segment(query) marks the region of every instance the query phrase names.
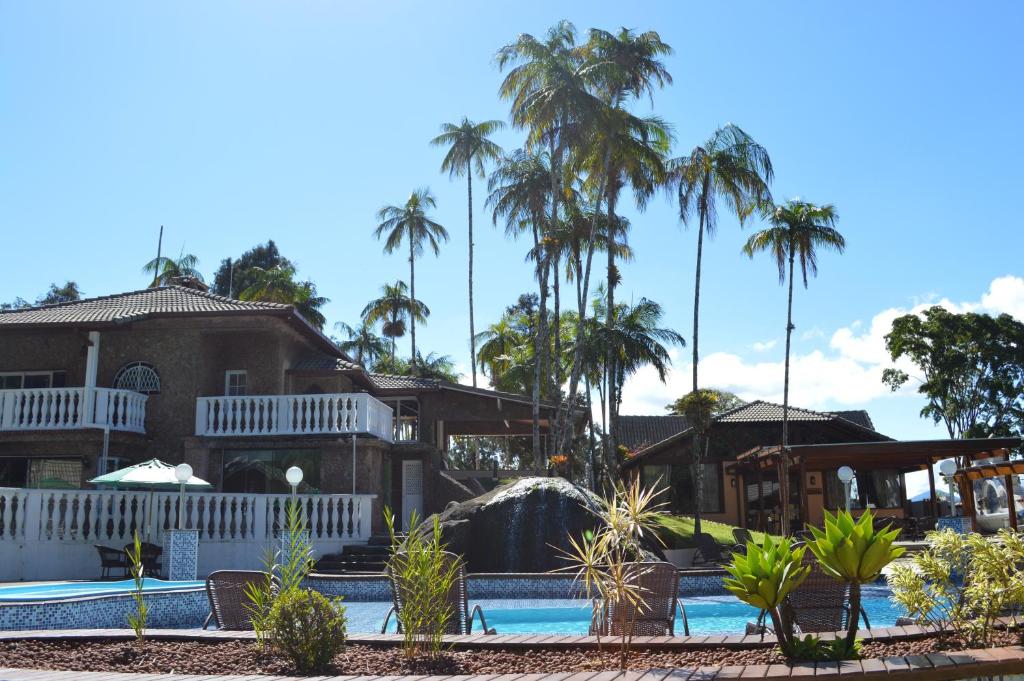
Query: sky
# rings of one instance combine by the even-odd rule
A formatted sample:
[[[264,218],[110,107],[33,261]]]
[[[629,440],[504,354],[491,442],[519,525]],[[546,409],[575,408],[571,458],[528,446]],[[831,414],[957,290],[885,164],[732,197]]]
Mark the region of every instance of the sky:
[[[773,195],[836,205],[848,252],[821,256],[819,276],[795,293],[792,404],[817,409],[868,409],[879,431],[900,439],[943,437],[945,432],[917,415],[923,403],[912,387],[891,395],[879,379],[888,362],[882,339],[894,316],[931,304],[1024,316],[1023,230],[1016,199],[1024,183],[1020,31],[1024,6],[1013,2],[523,2],[377,1],[98,3],[0,0],[0,231],[3,254],[0,300],[35,299],[53,282],[75,279],[88,296],[137,289],[148,283],[140,267],[155,255],[159,225],[165,227],[164,254],[194,253],[209,276],[221,261],[271,237],[328,298],[327,319],[352,323],[383,283],[409,277],[404,257],[385,255],[373,235],[376,210],[428,185],[438,197],[435,216],[452,234],[439,257],[425,256],[417,265],[417,293],[433,313],[417,334],[421,349],[449,355],[469,375],[465,182],[439,173],[442,152],[428,143],[445,121],[507,119],[494,52],[523,32],[540,34],[560,19],[572,20],[582,34],[590,28],[656,30],[676,51],[665,61],[675,81],[637,111],[653,111],[674,125],[678,157],[726,123],[738,124],[769,150],[776,170]],[[786,300],[772,262],[741,256],[740,247],[757,222],[742,228],[723,212],[716,238],[705,246],[700,337],[702,383],[732,390],[747,399],[781,400]],[[624,266],[620,300],[654,299],[665,308],[665,324],[691,336],[696,234],[682,227],[668,196],[655,198],[643,214],[624,202],[636,258]],[[534,288],[524,242],[510,242],[492,225],[476,183],[477,329],[497,319],[504,307]],[[645,370],[626,385],[623,413],[663,413],[664,405],[688,389],[689,348],[677,350],[667,385]],[[508,151],[522,144],[523,133],[510,128],[495,137]]]

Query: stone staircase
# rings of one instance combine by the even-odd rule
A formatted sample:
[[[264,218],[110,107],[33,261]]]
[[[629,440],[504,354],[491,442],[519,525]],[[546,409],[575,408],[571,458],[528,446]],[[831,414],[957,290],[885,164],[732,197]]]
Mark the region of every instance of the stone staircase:
[[[330,574],[383,573],[390,551],[390,538],[386,535],[373,535],[366,544],[350,544],[343,547],[341,553],[323,555],[316,563],[313,571],[322,574]]]

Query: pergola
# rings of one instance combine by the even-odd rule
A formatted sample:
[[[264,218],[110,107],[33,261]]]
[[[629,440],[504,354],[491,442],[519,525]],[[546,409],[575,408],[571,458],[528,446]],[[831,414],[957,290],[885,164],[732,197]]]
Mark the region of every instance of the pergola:
[[[799,471],[801,518],[808,519],[806,472],[826,473],[847,466],[862,470],[894,469],[903,474],[927,469],[933,513],[937,518],[938,508],[933,467],[936,462],[949,458],[970,462],[982,458],[1005,457],[1009,449],[1021,445],[1021,438],[1000,438],[945,440],[893,441],[792,445],[784,449],[780,446],[758,447],[739,455],[730,470],[741,476],[744,482],[756,481],[762,491],[764,477],[776,478],[779,465],[784,452],[788,454],[791,470]],[[740,491],[746,484],[736,485],[741,518],[746,519],[746,505]],[[780,492],[780,503],[789,498],[788,481],[779,480]],[[761,504],[763,513],[763,494],[759,494]],[[968,470],[983,469],[987,466],[978,466]]]
[[[980,480],[1002,478],[1006,486],[1007,494],[1007,503],[1010,527],[1014,530],[1018,529],[1014,491],[1013,476],[1024,474],[1024,461],[1018,460],[977,465],[964,468],[957,471],[954,475],[954,479],[957,483],[963,500],[965,512],[969,510],[973,530],[977,531],[977,511],[974,495],[974,482]]]

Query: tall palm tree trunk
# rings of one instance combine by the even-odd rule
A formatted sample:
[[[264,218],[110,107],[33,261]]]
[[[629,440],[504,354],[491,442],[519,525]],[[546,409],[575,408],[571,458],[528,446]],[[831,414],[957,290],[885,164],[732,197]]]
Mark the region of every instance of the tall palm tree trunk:
[[[699,354],[698,350],[699,328],[699,315],[702,251],[707,207],[706,202],[702,202],[699,222],[695,282],[693,328],[692,367],[692,389],[695,400],[698,389],[698,374]],[[690,424],[694,429],[691,447],[691,456],[693,463],[694,506],[694,534],[699,534],[702,530],[701,518],[703,503],[704,446],[702,440],[701,429],[698,424]],[[708,183],[705,177],[705,188]]]
[[[560,398],[562,381],[561,342],[560,334],[561,330],[560,317],[561,312],[560,305],[560,254],[556,251],[552,265],[553,281],[553,347],[553,375],[551,392]],[[554,449],[555,445],[554,439],[549,437],[547,449],[549,456],[556,453]]]
[[[789,243],[789,273],[787,311],[786,343],[785,352],[784,387],[782,432],[782,449],[780,454],[779,479],[782,528],[780,532],[784,535],[789,534],[789,468],[788,437],[788,406],[790,375],[791,334],[794,327],[792,323],[793,282],[795,254],[794,249],[794,244]]]
[[[535,349],[534,378],[532,390],[532,417],[534,470],[536,475],[540,476],[545,468],[543,464],[543,450],[540,439],[540,405],[542,380],[545,380],[543,369],[546,365],[546,358],[548,354],[547,321],[546,309],[547,301],[547,288],[548,268],[546,255],[542,255],[538,266],[539,292],[538,329],[535,338]]]
[[[414,241],[410,233],[409,244],[410,282],[410,295],[414,309],[410,316],[411,326],[411,354],[410,363],[414,368],[416,364],[416,319],[415,310],[416,302],[415,285],[414,262],[415,260]]]
[[[607,335],[610,339],[613,325],[615,302],[614,292],[615,288],[615,263],[613,226],[614,222],[614,203],[610,192],[608,200],[606,245],[607,255],[607,270],[606,274],[607,284],[607,305],[605,325]],[[605,366],[606,389],[609,396],[609,412],[607,438],[607,445],[611,450],[615,450],[617,446],[617,433],[616,414],[612,413],[615,391],[614,348],[609,342],[606,347]]]
[[[475,334],[473,285],[474,259],[473,214],[472,179],[471,157],[467,161],[468,218],[468,291],[471,358],[472,386],[477,388],[476,340]]]

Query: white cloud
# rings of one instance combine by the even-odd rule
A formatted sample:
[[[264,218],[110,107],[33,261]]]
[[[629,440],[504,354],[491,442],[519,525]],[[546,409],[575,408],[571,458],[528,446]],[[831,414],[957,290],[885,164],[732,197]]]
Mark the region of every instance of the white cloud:
[[[909,313],[918,313],[936,303],[956,312],[979,311],[995,314],[1006,312],[1024,321],[1024,277],[1004,276],[994,280],[978,302],[953,302],[943,298],[930,303],[920,302],[907,309],[893,307],[878,312],[867,325],[857,320],[832,332],[827,348],[793,355],[791,359],[790,403],[810,408],[827,408],[834,405],[854,406],[892,395],[881,381],[882,371],[892,363],[885,348],[884,337],[896,317]],[[712,353],[701,360],[701,383],[734,392],[744,399],[783,400],[784,361],[753,361],[738,354]],[[663,385],[654,370],[646,367],[628,380],[623,392],[622,414],[663,414],[665,405],[690,390],[691,364],[675,364]],[[761,352],[763,343],[753,343],[754,352]],[[677,350],[670,352],[674,361],[680,358]],[[913,394],[912,387],[901,392]]]
[[[755,342],[751,345],[752,349],[756,352],[765,352],[772,349],[778,344],[776,339],[771,340],[762,342]]]

